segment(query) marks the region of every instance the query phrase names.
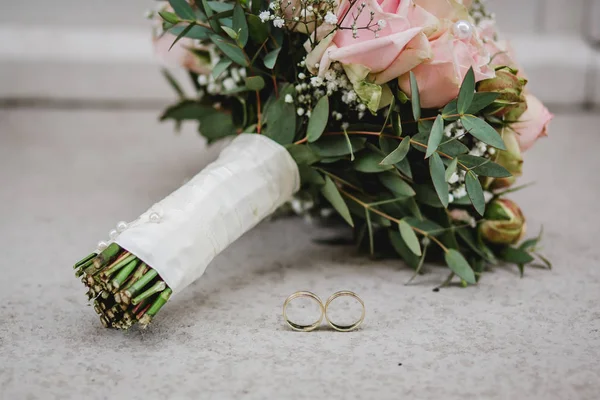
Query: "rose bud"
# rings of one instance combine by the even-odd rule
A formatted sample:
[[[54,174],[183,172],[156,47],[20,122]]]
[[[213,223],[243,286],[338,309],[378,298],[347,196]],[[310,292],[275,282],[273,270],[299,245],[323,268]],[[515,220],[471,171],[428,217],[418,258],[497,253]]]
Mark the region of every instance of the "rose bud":
[[[506,128],[501,131],[501,135],[506,146],[506,150],[498,150],[492,158],[493,161],[507,169],[512,175],[511,177],[503,178],[490,178],[486,186],[492,190],[497,190],[509,187],[515,182],[516,178],[522,175],[522,170],[523,160],[517,135],[512,129]]]
[[[526,84],[527,80],[517,75],[518,71],[509,67],[502,67],[496,70],[496,77],[484,80],[478,83],[477,88],[478,92],[496,92],[500,94],[495,103],[496,107],[493,114],[499,117],[503,117],[508,121],[515,121],[527,110],[527,103],[523,91]]]
[[[485,221],[480,226],[479,230],[482,236],[486,241],[497,244],[515,244],[523,237],[526,231],[526,221],[519,207],[513,201],[506,199],[498,199],[488,204],[484,217]]]

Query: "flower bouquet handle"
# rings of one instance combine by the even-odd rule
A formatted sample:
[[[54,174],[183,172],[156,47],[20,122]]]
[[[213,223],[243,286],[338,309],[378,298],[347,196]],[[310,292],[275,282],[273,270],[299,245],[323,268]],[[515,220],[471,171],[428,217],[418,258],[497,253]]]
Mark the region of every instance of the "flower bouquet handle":
[[[334,217],[354,228],[357,245],[374,255],[400,257],[414,272],[413,278],[423,272],[427,261],[444,263],[450,269],[446,284],[456,277],[464,287],[478,282],[489,266],[505,262],[516,264],[523,275],[524,267],[538,259],[551,266],[538,251],[540,236],[520,243],[525,233],[525,217],[517,205],[504,196],[520,187],[513,186],[523,167],[523,153],[545,132],[552,115],[526,89],[527,82],[513,58],[509,44],[500,40],[488,13],[479,1],[353,0],[215,2],[171,0],[157,11],[161,22],[155,37],[156,49],[165,61],[187,67],[196,93],[189,98],[170,74],[165,74],[181,99],[162,114],[162,120],[199,122],[199,132],[211,142],[230,136],[236,137],[213,164],[131,223],[119,223],[110,240],[75,265],[76,274],[88,288],[88,295],[105,326],[127,329],[137,322],[146,327],[171,296],[199,278],[216,255],[288,200],[298,212],[323,215],[325,210],[335,210]]]

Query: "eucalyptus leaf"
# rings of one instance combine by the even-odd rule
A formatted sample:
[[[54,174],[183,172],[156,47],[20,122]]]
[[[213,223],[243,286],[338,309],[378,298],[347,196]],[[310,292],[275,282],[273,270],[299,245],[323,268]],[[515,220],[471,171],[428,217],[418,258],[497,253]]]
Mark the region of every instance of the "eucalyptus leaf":
[[[435,190],[442,205],[447,209],[449,201],[449,196],[448,185],[445,179],[445,170],[444,165],[440,157],[436,152],[429,159],[430,174]]]
[[[251,76],[245,78],[245,86],[251,91],[258,91],[262,90],[265,86],[265,82],[264,79],[260,76]]]
[[[327,125],[329,116],[329,100],[327,96],[321,97],[312,111],[308,124],[307,129],[307,133],[308,141],[312,143],[319,139],[323,133]]]
[[[396,173],[390,172],[385,172],[377,175],[381,183],[395,195],[397,196],[408,197],[415,196],[415,192],[413,188],[406,182]]]
[[[474,273],[471,267],[467,261],[462,254],[458,251],[454,249],[449,249],[445,254],[445,259],[446,263],[451,270],[463,280],[470,284],[476,284],[476,281]]]
[[[506,247],[498,256],[504,261],[516,264],[527,264],[533,262],[535,259],[526,251],[517,248],[511,247]]]
[[[169,0],[169,3],[174,11],[180,18],[188,20],[194,21],[196,20],[196,16],[193,9],[187,1],[188,0]]]
[[[442,142],[437,150],[449,156],[454,157],[469,152],[469,148],[463,144],[458,140],[449,139],[444,142]],[[422,145],[413,144],[413,147],[419,151],[426,152],[427,146],[428,137],[428,133],[422,132],[412,137],[412,140],[421,144]]]
[[[471,155],[461,155],[457,157],[461,163],[468,168],[473,170],[474,173],[481,176],[501,178],[513,176],[507,169],[500,165],[488,159]]]
[[[414,120],[417,121],[421,118],[421,114],[420,97],[418,88],[418,84],[415,75],[411,70],[410,75],[411,99],[412,108]]]
[[[506,147],[501,137],[496,130],[483,120],[472,115],[463,115],[460,120],[463,126],[470,134],[485,143],[501,150],[506,150]]]
[[[237,40],[239,36],[237,32],[233,29],[226,26],[221,26],[221,29],[232,39]]]
[[[169,52],[175,44],[191,30],[195,25],[193,22],[192,24],[190,24],[182,30],[180,34],[178,35],[177,36],[170,46],[169,48]]]
[[[213,109],[214,112],[201,117],[199,129],[200,133],[211,142],[221,138],[235,134],[236,132],[231,115],[216,111]]]
[[[350,226],[354,227],[354,223],[351,216],[347,205],[334,182],[327,176],[325,176],[325,185],[321,188],[321,192],[325,198],[329,201],[334,208]]]
[[[441,202],[436,192],[432,186],[427,184],[414,184],[413,188],[415,191],[416,195],[415,197],[417,202],[423,204],[436,208],[444,208],[444,206]]]
[[[185,98],[185,94],[177,81],[167,69],[162,69],[162,73],[170,85],[178,95],[180,99],[184,99]]]
[[[429,158],[433,154],[435,153],[439,146],[444,136],[444,123],[441,115],[438,115],[435,120],[430,133],[427,145],[427,149],[425,158]]]
[[[407,246],[415,255],[420,256],[422,253],[420,244],[418,238],[410,224],[409,224],[404,220],[400,220],[398,226],[399,224],[399,230],[402,238]]]
[[[473,67],[471,67],[466,74],[461,86],[458,97],[457,102],[457,109],[459,114],[462,115],[466,113],[472,102],[474,96],[475,90],[475,77]]]
[[[365,151],[360,153],[352,164],[355,170],[366,173],[377,173],[395,168],[389,165],[381,165],[382,155],[373,152]]]
[[[174,25],[180,22],[180,18],[175,14],[170,12],[164,11],[159,11],[158,13],[164,21]]]
[[[293,104],[286,103],[284,100],[284,96],[280,96],[278,99],[269,105],[265,112],[266,128],[263,133],[278,143],[283,145],[292,143],[294,139],[296,130],[296,119],[295,108]]]
[[[233,11],[233,15],[232,22],[233,30],[237,33],[238,37],[237,38],[239,43],[242,48],[246,46],[248,40],[249,34],[249,30],[244,11],[238,2],[236,2]]]
[[[211,73],[211,74],[215,79],[217,78],[226,70],[231,66],[233,62],[230,60],[226,58],[221,58],[218,62],[214,67]]]
[[[472,171],[468,171],[465,177],[465,183],[468,195],[474,207],[479,214],[483,216],[485,211],[485,200],[482,187],[476,175]]]
[[[298,165],[309,165],[319,161],[320,160],[320,156],[312,150],[309,146],[305,145],[292,145],[288,147],[288,151],[292,157]]]
[[[451,162],[446,169],[445,176],[445,181],[448,182],[449,182],[453,174],[457,172],[457,170],[458,158],[454,158]]]
[[[185,100],[177,104],[169,107],[164,111],[160,117],[161,121],[172,119],[176,121],[191,120],[195,120],[199,121],[202,117],[215,112],[214,108],[199,103],[199,102],[191,100]]]
[[[212,31],[204,26],[197,25],[193,25],[184,35],[185,37],[193,39],[203,40],[208,39],[209,35]],[[170,29],[169,28],[169,32],[176,36],[180,35],[184,30],[188,28],[188,26],[182,26],[178,25],[180,26],[175,26]]]
[[[398,231],[390,229],[388,231],[390,241],[393,247],[400,256],[412,269],[416,269],[418,267],[420,259],[408,248]]]
[[[210,36],[211,41],[230,59],[237,64],[243,66],[248,66],[249,64],[244,52],[236,45],[226,40],[220,36],[214,34]]]
[[[443,227],[436,223],[430,220],[424,220],[414,217],[405,217],[404,220],[413,227],[425,232],[429,235],[434,236],[439,235],[444,229]]]
[[[410,149],[410,137],[406,135],[400,143],[397,148],[381,161],[381,165],[393,165],[398,163],[404,159],[407,155]]]
[[[218,13],[229,11],[233,10],[234,5],[229,3],[226,3],[218,1],[207,1],[209,7],[214,11]]]
[[[326,136],[313,143],[308,146],[322,157],[334,157],[345,156],[349,154],[357,152],[363,149],[366,141],[366,139],[362,137],[353,137],[349,138],[351,148],[344,136]]]
[[[248,28],[249,30],[249,35],[255,44],[260,45],[268,39],[269,32],[269,28],[267,24],[263,23],[258,16],[250,13],[247,17]]]
[[[263,61],[264,65],[269,69],[273,69],[276,64],[278,56],[281,50],[281,47],[277,47],[277,48],[273,50],[264,56]]]

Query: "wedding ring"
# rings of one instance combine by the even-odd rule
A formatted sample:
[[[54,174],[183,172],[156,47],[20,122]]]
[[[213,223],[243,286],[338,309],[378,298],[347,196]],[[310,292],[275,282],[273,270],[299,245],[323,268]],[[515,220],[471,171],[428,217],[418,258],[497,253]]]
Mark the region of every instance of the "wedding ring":
[[[325,305],[325,317],[330,326],[337,331],[346,332],[352,331],[356,329],[361,325],[364,320],[366,311],[364,303],[360,297],[351,291],[338,291],[329,297]],[[327,310],[329,305],[337,298],[342,296],[346,296],[355,298],[362,306],[362,312],[360,318],[354,323],[350,325],[338,325],[331,321],[327,314]]]
[[[298,291],[289,296],[285,301],[283,307],[283,316],[285,321],[293,330],[305,332],[309,332],[317,328],[321,323],[323,319],[325,313],[323,303],[319,297],[313,293],[308,291]],[[287,313],[287,308],[290,302],[295,299],[301,297],[307,297],[312,299],[316,301],[319,306],[320,311],[320,315],[317,321],[309,325],[303,325],[297,324],[293,322],[288,318]]]

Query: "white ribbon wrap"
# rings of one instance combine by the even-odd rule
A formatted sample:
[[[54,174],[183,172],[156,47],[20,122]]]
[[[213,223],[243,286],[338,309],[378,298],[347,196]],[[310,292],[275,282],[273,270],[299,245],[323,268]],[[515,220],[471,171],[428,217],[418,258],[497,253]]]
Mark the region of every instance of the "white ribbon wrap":
[[[240,134],[221,153],[217,159],[192,179],[160,202],[154,205],[129,226],[115,241],[121,246],[155,269],[172,290],[177,293],[200,277],[212,259],[243,234],[249,230],[291,198],[300,187],[300,179],[297,165],[286,149],[266,136],[255,134]]]

